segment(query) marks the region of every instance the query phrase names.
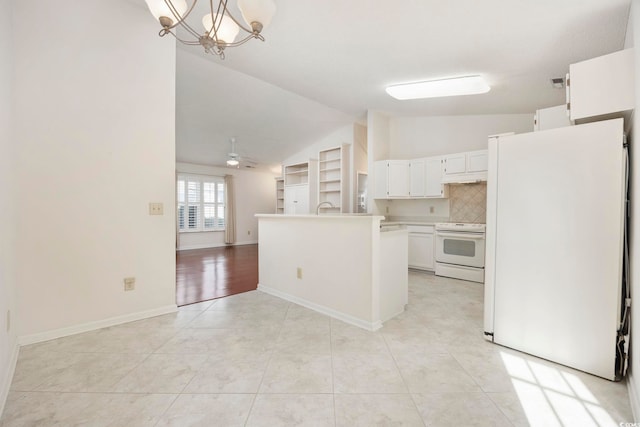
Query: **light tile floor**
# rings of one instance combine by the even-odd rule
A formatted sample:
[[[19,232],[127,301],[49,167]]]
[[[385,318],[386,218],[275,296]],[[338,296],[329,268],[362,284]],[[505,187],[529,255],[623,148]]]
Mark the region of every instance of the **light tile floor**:
[[[526,426],[615,426],[632,420],[625,383],[611,382],[485,342],[482,337],[482,285],[411,271],[409,304],[405,313],[387,323],[379,332],[368,332],[257,291],[185,307],[177,313],[23,347],[0,426],[294,426],[302,425],[325,426]]]

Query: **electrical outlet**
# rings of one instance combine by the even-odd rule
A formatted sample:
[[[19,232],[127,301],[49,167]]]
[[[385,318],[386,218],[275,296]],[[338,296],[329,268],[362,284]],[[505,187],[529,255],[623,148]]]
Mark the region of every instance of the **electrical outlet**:
[[[6,315],[6,332],[10,332],[11,326],[11,311],[9,310],[7,310]]]
[[[298,267],[297,270],[297,277],[298,279],[302,279],[302,268]]]
[[[159,203],[158,202],[154,203],[149,203],[149,215],[163,215],[163,203]]]
[[[431,214],[433,214],[435,210],[436,209],[432,206],[430,206],[429,210]]]
[[[136,281],[135,277],[126,277],[128,278],[124,278],[124,290],[127,291],[133,291],[135,288],[135,281]]]

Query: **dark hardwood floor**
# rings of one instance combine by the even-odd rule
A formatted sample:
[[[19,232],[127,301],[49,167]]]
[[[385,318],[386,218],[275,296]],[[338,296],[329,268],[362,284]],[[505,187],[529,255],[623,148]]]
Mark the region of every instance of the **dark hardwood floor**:
[[[176,305],[181,306],[257,289],[258,279],[258,245],[242,245],[225,247],[178,251],[176,257]]]

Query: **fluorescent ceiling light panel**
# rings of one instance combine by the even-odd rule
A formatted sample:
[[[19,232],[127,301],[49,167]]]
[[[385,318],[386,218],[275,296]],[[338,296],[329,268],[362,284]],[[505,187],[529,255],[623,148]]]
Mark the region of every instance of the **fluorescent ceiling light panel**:
[[[418,99],[438,97],[456,96],[463,95],[479,94],[488,92],[490,88],[486,83],[481,76],[469,76],[403,84],[388,86],[385,91],[393,97],[400,100]]]

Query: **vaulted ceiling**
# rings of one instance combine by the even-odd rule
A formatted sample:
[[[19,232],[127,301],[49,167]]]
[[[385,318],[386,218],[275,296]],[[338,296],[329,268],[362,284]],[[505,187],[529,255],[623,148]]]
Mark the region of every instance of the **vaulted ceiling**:
[[[241,47],[229,49],[225,60],[205,54],[201,48],[178,45],[177,86],[177,160],[222,164],[229,147],[229,137],[237,137],[237,151],[261,163],[276,163],[339,127],[365,117],[368,109],[385,112],[391,115],[449,115],[527,113],[564,102],[564,91],[552,88],[550,78],[564,76],[571,63],[623,49],[630,0],[455,0],[399,0],[391,3],[378,0],[276,0],[277,11],[270,26],[263,31],[266,42],[252,41]],[[473,74],[482,74],[492,88],[488,94],[425,100],[398,101],[388,96],[383,89],[390,84]],[[158,44],[171,41],[159,38]],[[144,5],[143,0],[130,0]]]

